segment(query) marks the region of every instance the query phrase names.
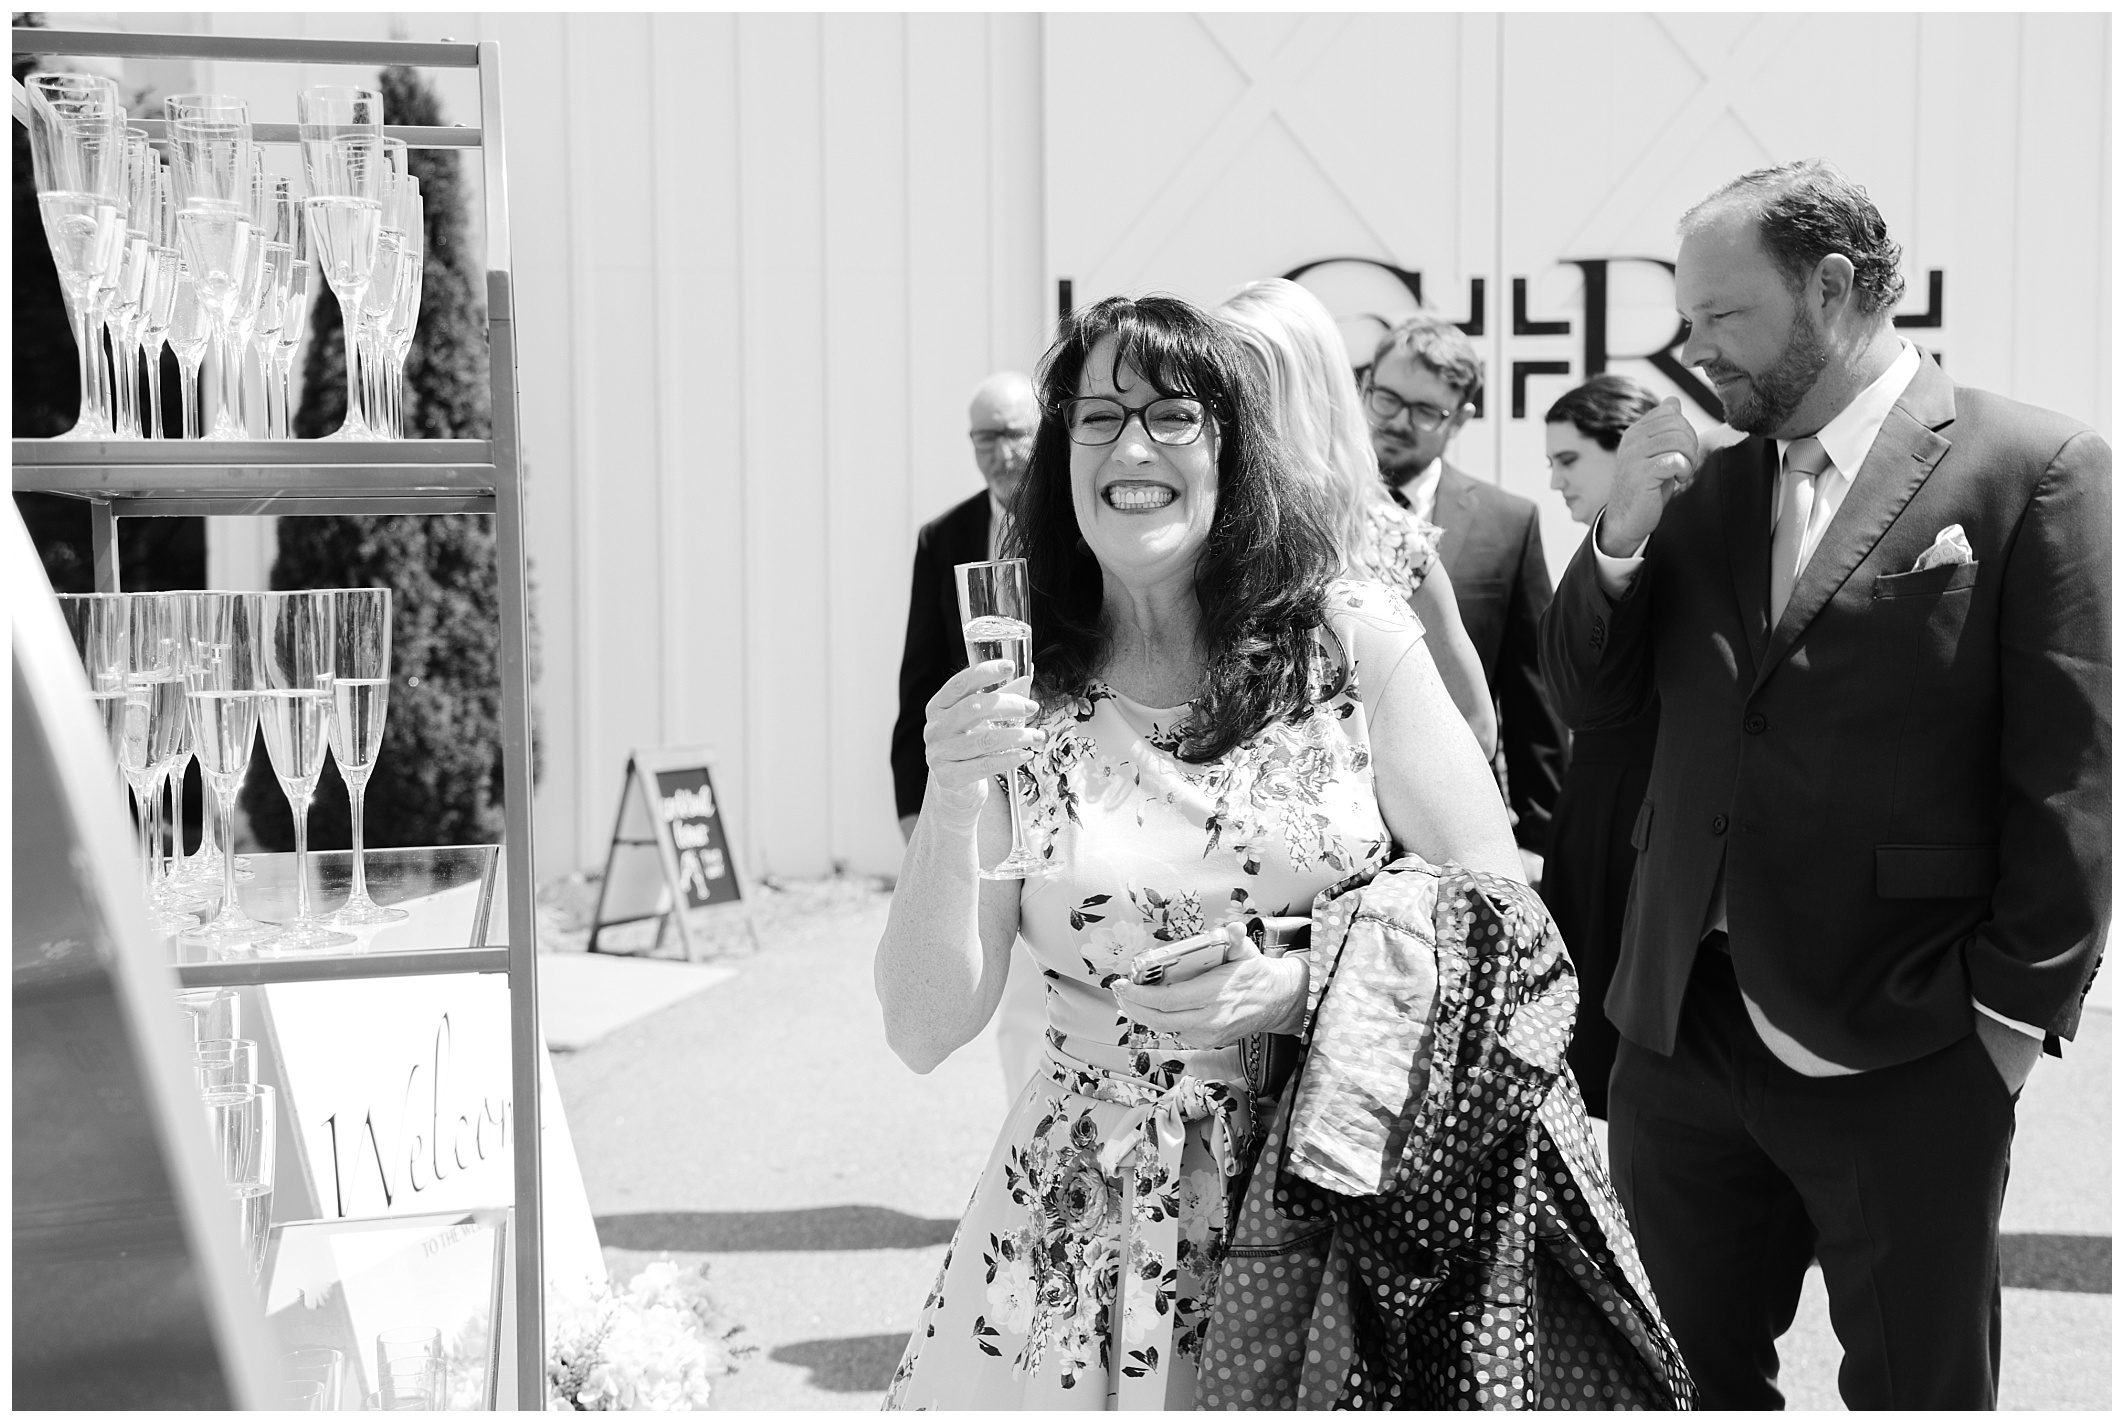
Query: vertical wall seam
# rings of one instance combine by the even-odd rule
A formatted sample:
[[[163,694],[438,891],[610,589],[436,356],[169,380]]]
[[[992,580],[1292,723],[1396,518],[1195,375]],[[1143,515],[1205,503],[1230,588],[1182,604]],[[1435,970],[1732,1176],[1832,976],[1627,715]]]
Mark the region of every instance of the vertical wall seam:
[[[2023,204],[2022,178],[2025,111],[2028,89],[2024,68],[2026,57],[2026,15],[2014,16],[2014,53],[2012,71],[2014,77],[2012,162],[2014,174],[2012,211],[2016,216],[2010,227],[2008,246],[2009,290],[2017,307],[2022,296],[2020,266]],[[2008,390],[2016,398],[2023,398],[2020,382],[2021,346],[2017,338],[2010,343],[2008,362]]]
[[[652,296],[649,315],[655,369],[651,384],[656,409],[651,432],[656,487],[659,606],[657,610],[657,738],[660,745],[673,745],[677,710],[677,667],[683,665],[684,651],[674,645],[673,631],[680,594],[676,574],[679,541],[677,480],[673,466],[676,442],[670,438],[673,407],[669,385],[676,367],[676,353],[671,347],[667,296],[675,289],[668,279],[665,227],[669,212],[664,187],[652,177],[651,210],[648,237]],[[659,15],[646,15],[648,49],[646,71],[652,175],[664,173],[664,125],[660,112]]]
[[[595,781],[596,693],[601,681],[596,672],[595,512],[589,465],[590,433],[594,420],[594,402],[578,398],[573,404],[570,445],[574,556],[572,599],[574,621],[576,740],[574,751],[577,808],[572,828],[577,863],[590,863],[596,849],[588,806],[588,789]],[[561,15],[563,85],[559,96],[564,131],[572,137],[562,145],[569,248],[568,279],[569,376],[571,389],[581,393],[588,259],[580,203],[576,201],[575,184],[579,172],[572,109],[574,54],[571,18]]]
[[[1508,403],[1513,380],[1505,362],[1507,353],[1503,294],[1507,285],[1506,222],[1507,172],[1505,94],[1506,72],[1505,53],[1507,15],[1495,15],[1495,63],[1493,183],[1493,248],[1495,260],[1486,298],[1485,321],[1492,334],[1491,378],[1486,396],[1486,411],[1493,429],[1493,482],[1501,488],[1505,482],[1505,442],[1510,405],[1499,405],[1498,394],[1502,390]],[[1488,315],[1494,309],[1495,320]]]
[[[747,244],[742,214],[746,185],[745,115],[740,88],[742,81],[743,16],[735,13],[728,16],[730,31],[728,80],[724,88],[730,102],[733,169],[737,198],[730,211],[734,279],[732,332],[737,356],[735,401],[736,447],[739,452],[735,499],[739,537],[739,643],[738,656],[743,692],[737,699],[743,752],[738,758],[748,828],[743,835],[748,872],[758,873],[764,868],[752,755],[754,665],[752,628],[754,560],[749,493],[750,459],[748,364],[745,359],[747,328],[745,299]]]
[[[827,153],[829,127],[827,111],[826,28],[836,17],[829,15],[815,15],[811,48],[815,82],[816,139],[811,151],[817,194],[815,228],[817,235],[817,339],[815,343],[816,375],[824,409],[836,409],[831,348],[833,245]],[[842,583],[842,571],[834,553],[834,513],[832,497],[834,462],[834,442],[829,432],[821,437],[817,475],[821,502],[826,592],[827,709],[825,818],[828,866],[837,873],[842,863],[843,830],[837,769],[844,750],[833,733],[834,669],[842,667],[845,630],[833,615]]]

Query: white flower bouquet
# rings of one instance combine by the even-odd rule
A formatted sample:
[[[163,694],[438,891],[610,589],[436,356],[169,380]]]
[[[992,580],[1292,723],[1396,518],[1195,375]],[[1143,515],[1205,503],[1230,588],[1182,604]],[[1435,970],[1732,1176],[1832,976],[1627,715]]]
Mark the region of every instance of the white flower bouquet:
[[[648,1265],[623,1288],[599,1280],[565,1292],[549,1284],[547,1306],[549,1409],[567,1411],[645,1410],[674,1411],[708,1409],[715,1379],[731,1374],[750,1347],[730,1344],[740,1328],[721,1324],[708,1292],[706,1265],[684,1270],[669,1260]]]

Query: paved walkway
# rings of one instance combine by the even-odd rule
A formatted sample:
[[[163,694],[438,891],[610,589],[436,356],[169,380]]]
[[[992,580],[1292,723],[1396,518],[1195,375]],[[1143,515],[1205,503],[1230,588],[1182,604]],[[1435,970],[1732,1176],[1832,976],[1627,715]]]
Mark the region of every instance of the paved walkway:
[[[926,1077],[909,1072],[885,1047],[871,984],[871,953],[885,920],[885,897],[843,886],[799,888],[762,927],[758,954],[724,961],[735,973],[570,1053],[556,1053],[555,1068],[604,1250],[615,1274],[626,1276],[660,1255],[709,1263],[719,1302],[760,1350],[722,1388],[721,1406],[738,1409],[875,1409],[993,1137],[1005,1104],[992,1043],[985,1035]],[[2063,1062],[2045,1060],[2024,1096],[2006,1222],[2004,1405],[2016,1408],[2107,1409],[2110,1401],[2110,1013],[2090,1011],[2080,1042]],[[1837,1351],[1816,1280],[1784,1350],[1791,1406],[1834,1409]]]

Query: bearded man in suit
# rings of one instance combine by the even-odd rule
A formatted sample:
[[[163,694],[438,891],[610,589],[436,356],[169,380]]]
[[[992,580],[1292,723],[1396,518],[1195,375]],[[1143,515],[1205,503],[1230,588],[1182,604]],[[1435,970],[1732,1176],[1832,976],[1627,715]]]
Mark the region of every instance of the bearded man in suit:
[[[1530,881],[1538,882],[1553,809],[1568,762],[1567,736],[1541,678],[1536,627],[1552,591],[1534,503],[1467,475],[1445,460],[1446,449],[1476,412],[1484,375],[1483,360],[1457,326],[1434,313],[1420,312],[1393,325],[1379,341],[1364,381],[1365,408],[1380,472],[1399,504],[1442,531],[1437,554],[1450,577],[1458,611],[1484,671],[1499,721],[1499,762],[1514,831]]]
[[[927,703],[948,678],[967,664],[954,570],[957,563],[988,561],[1002,556],[1012,500],[1029,462],[1040,413],[1031,380],[1022,372],[1008,371],[987,376],[974,391],[968,410],[969,438],[985,487],[922,527],[917,537],[907,623],[899,679],[899,711],[890,742],[897,813],[904,840],[910,836],[922,805],[928,770],[923,737]],[[1014,946],[1010,973],[996,1015],[998,1047],[1009,1100],[1037,1065],[1043,1049],[1045,1026],[1044,979],[1022,941]]]
[[[1620,961],[1605,1007],[1623,1035],[1611,1081],[1612,1166],[1654,1288],[1709,1408],[1780,1407],[1775,1340],[1791,1323],[1809,1259],[1819,1258],[1844,1359],[1839,1388],[1851,1408],[1994,1407],[2000,1346],[1999,1221],[2018,1094],[2046,1042],[2073,1036],[2109,914],[2109,447],[2076,420],[1955,384],[1895,332],[1899,250],[1865,191],[1819,160],[1749,172],[1685,214],[1675,280],[1686,362],[1702,369],[1743,441],[1705,457],[1677,401],[1667,401],[1624,434],[1610,501],[1563,577],[1541,629],[1548,683],[1573,727],[1619,724],[1658,697],[1661,720]]]

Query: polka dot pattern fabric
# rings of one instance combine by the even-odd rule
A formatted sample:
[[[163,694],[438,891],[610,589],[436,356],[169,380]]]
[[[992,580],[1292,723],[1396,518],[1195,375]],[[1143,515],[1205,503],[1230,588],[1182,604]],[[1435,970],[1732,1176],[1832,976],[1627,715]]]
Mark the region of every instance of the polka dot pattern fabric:
[[[1403,858],[1365,885],[1316,906],[1314,954],[1330,975],[1307,1057],[1269,1120],[1242,1197],[1203,1348],[1197,1393],[1201,1406],[1220,1409],[1691,1408],[1695,1391],[1653,1298],[1564,1058],[1576,1004],[1574,972],[1537,896],[1518,883]],[[1324,1079],[1362,1043],[1319,1053],[1319,1034],[1336,1031],[1335,995],[1365,991],[1366,944],[1382,938],[1400,955],[1433,954],[1438,979],[1427,1063],[1409,1063],[1412,1090],[1396,1121],[1376,1121],[1372,1135],[1332,1144],[1378,1151],[1382,1192],[1354,1197],[1323,1188],[1291,1170],[1293,1137],[1308,1132],[1309,1105],[1345,1087]]]

